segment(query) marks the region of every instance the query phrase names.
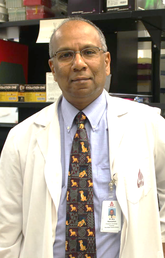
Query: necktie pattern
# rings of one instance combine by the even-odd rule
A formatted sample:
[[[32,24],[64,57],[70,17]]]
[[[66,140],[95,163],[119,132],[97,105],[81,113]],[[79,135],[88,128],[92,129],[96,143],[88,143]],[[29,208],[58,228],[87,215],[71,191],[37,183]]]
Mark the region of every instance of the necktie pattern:
[[[66,228],[65,257],[74,258],[96,258],[95,231],[93,195],[92,169],[91,164],[90,145],[89,145],[87,133],[85,128],[85,124],[86,116],[80,111],[76,117],[76,123],[78,127],[76,133],[74,137],[71,151],[70,162],[68,177],[67,201]]]

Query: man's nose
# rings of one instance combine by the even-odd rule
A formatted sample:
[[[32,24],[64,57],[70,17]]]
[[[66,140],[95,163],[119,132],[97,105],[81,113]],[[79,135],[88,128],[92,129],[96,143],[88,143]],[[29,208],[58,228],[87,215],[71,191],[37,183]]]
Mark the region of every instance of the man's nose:
[[[73,69],[81,70],[82,69],[86,68],[87,66],[86,62],[84,60],[82,55],[80,51],[75,51],[74,57],[72,63],[73,61],[72,65]]]

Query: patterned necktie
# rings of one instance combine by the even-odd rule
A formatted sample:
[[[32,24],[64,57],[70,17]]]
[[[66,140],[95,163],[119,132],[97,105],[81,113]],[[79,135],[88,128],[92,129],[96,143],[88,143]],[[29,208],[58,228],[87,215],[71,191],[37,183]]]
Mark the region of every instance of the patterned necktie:
[[[66,232],[65,253],[65,257],[74,258],[96,258],[95,231],[94,213],[93,196],[93,192],[92,171],[91,162],[90,147],[85,127],[85,123],[86,117],[82,112],[79,112],[76,117],[76,123],[78,127],[76,133],[74,137],[71,151],[69,172],[68,175],[67,204],[66,219]]]

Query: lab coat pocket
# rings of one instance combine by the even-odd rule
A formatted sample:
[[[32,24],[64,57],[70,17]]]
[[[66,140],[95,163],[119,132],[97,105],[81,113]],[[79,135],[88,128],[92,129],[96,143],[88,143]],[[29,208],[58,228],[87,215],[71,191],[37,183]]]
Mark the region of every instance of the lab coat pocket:
[[[151,180],[150,169],[149,160],[150,159],[146,158],[133,167],[129,167],[127,171],[126,176],[124,177],[127,200],[134,204],[135,204],[141,200],[141,199],[147,195],[151,188]]]

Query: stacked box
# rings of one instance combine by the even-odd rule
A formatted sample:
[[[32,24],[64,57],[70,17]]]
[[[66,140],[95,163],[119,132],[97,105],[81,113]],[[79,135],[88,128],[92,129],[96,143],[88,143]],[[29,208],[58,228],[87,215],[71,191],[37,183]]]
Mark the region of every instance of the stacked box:
[[[78,0],[80,1],[74,0],[68,0],[68,14],[79,14],[96,13],[101,13],[105,11],[105,0]]]
[[[3,102],[19,102],[45,102],[46,100],[46,85],[44,84],[21,84],[0,84],[0,101]]]
[[[18,88],[18,101],[20,102],[24,102],[25,100],[25,85],[24,84],[20,84]]]
[[[45,102],[46,100],[46,85],[44,84],[25,84],[24,87],[25,85],[24,91],[25,89],[25,102]]]
[[[6,5],[5,4],[5,0],[0,0],[0,6],[1,6],[5,7]]]
[[[26,11],[25,7],[21,7],[19,8],[9,8],[8,11],[9,17],[9,21],[13,21],[26,20]]]
[[[23,0],[6,0],[6,6],[8,9],[9,21],[13,21],[26,20],[26,11],[24,6],[23,8]]]
[[[0,84],[0,101],[3,102],[17,102],[18,100],[18,90],[19,84]]]
[[[152,67],[151,62],[152,62],[151,58],[138,58],[138,69],[137,88],[137,92],[140,93],[150,93],[151,91],[151,71]]]
[[[23,5],[26,6],[42,6],[40,5],[47,6],[45,7],[51,8],[51,0],[23,0]]]
[[[23,5],[26,6],[26,18],[27,20],[36,19],[40,19],[54,17],[55,15],[55,14],[51,9],[51,0],[23,0]]]
[[[116,11],[135,10],[135,0],[106,0],[106,10],[107,12],[112,11]]]
[[[6,7],[9,8],[16,8],[23,7],[23,0],[6,0]]]
[[[36,19],[50,18],[55,16],[55,14],[50,8],[46,7],[43,5],[39,6],[27,6],[26,9],[26,18],[27,20]]]
[[[0,1],[0,22],[6,22],[8,19],[8,14],[7,10],[5,6],[5,3],[1,0]]]
[[[0,84],[0,101],[9,102],[7,101],[11,102],[15,102],[19,101],[24,102],[24,85],[14,84]]]

